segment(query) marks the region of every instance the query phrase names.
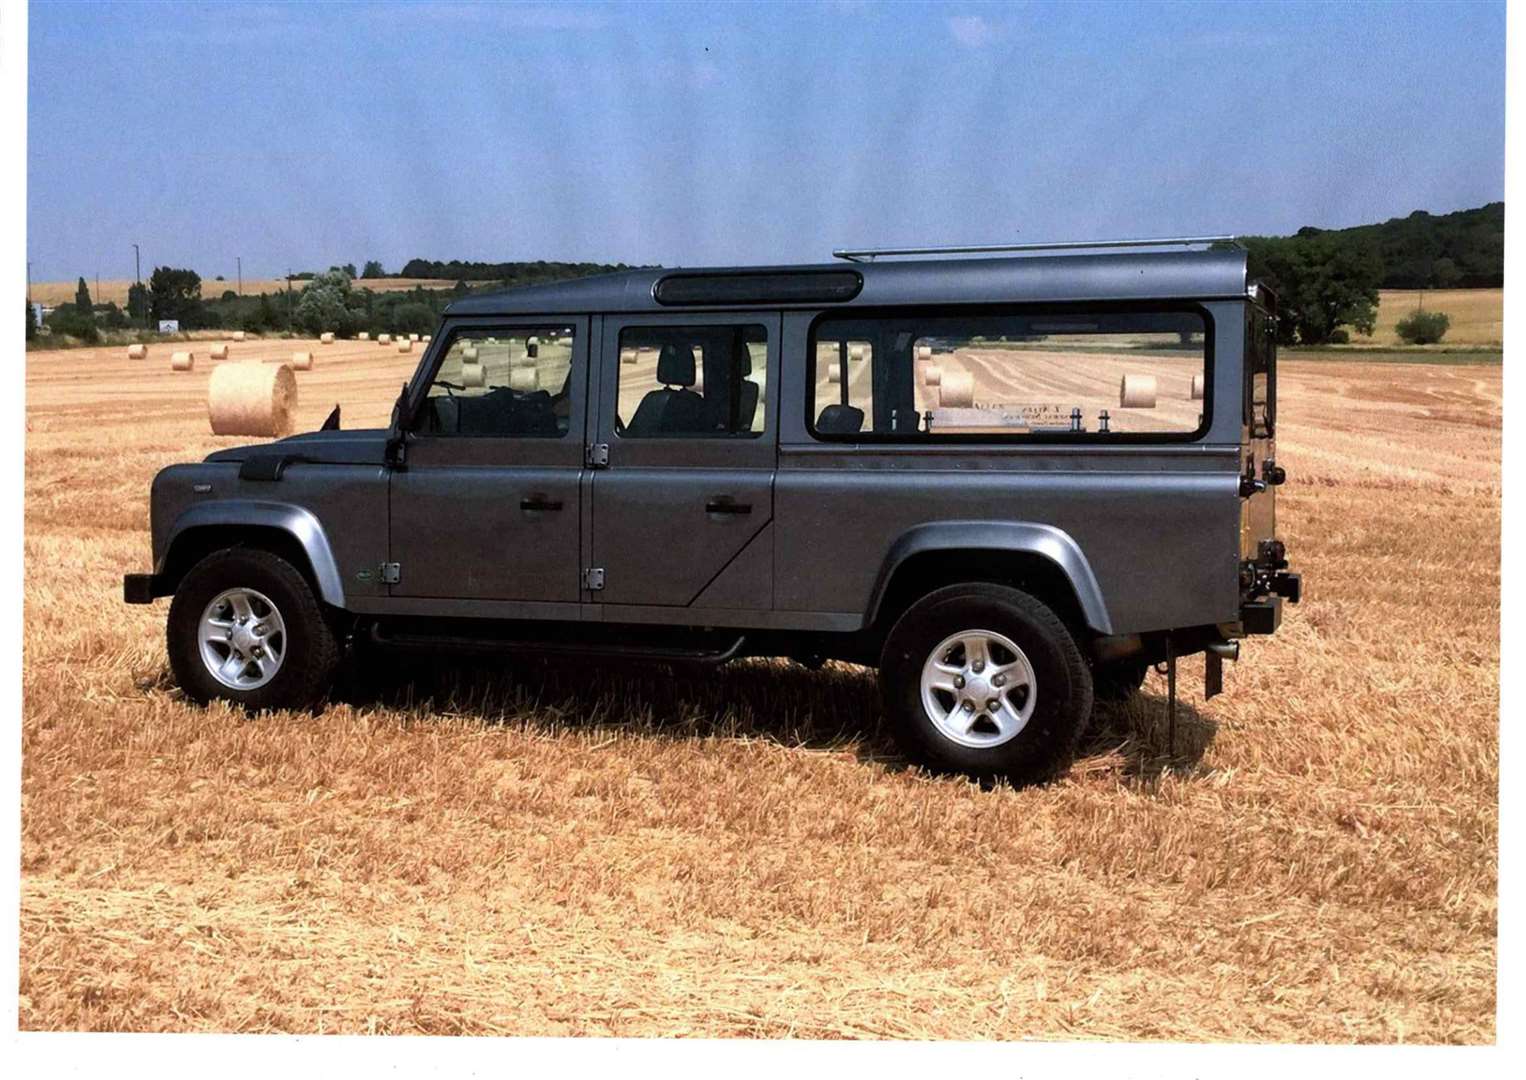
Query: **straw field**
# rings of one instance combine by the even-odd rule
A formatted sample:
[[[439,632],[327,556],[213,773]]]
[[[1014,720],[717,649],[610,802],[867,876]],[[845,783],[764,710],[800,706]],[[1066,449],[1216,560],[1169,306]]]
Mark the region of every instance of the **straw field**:
[[[1501,367],[1285,361],[1281,376],[1281,529],[1308,589],[1276,638],[1249,642],[1219,698],[1201,701],[1201,667],[1190,663],[1177,747],[1166,746],[1159,677],[1130,706],[1105,708],[1073,774],[1045,788],[989,790],[904,766],[883,734],[869,672],[749,661],[700,677],[572,664],[400,665],[354,677],[321,712],[252,718],[183,704],[165,671],[162,601],[150,608],[121,605],[120,574],[147,568],[147,486],[156,469],[238,441],[209,435],[203,397],[213,362],[172,374],[166,345],[135,362],[118,349],[27,354],[20,1007],[22,1029],[1481,1043],[1495,1039]],[[364,343],[234,343],[231,360],[311,347],[317,366],[300,374],[299,431],[343,401],[346,427],[381,423],[416,357]]]
[[[1450,325],[1440,347],[1467,345],[1498,346],[1503,342],[1503,289],[1451,289],[1447,290],[1380,290],[1376,327],[1372,336],[1353,333],[1350,340],[1356,345],[1393,345],[1400,342],[1394,327],[1403,317],[1417,310],[1445,312],[1449,317]]]

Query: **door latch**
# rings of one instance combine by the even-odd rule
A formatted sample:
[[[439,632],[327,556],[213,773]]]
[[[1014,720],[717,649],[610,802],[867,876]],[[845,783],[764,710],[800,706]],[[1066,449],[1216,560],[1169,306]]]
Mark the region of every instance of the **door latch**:
[[[388,562],[380,564],[380,577],[383,584],[398,584],[400,581],[400,563],[396,562]]]
[[[605,570],[601,568],[586,568],[583,574],[583,588],[588,591],[598,591],[603,589],[605,584]]]
[[[586,449],[585,462],[589,467],[598,468],[608,467],[610,458],[610,449],[607,443],[588,444]]]

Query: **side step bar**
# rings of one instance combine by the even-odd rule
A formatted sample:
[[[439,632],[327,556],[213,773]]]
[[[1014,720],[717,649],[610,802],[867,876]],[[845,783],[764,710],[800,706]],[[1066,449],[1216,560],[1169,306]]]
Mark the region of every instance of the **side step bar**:
[[[383,648],[416,650],[468,652],[483,654],[517,653],[544,656],[584,656],[721,665],[737,657],[745,647],[746,637],[739,635],[724,648],[711,650],[598,643],[575,643],[499,637],[477,637],[413,633],[389,634],[380,623],[372,623],[369,634],[372,643]]]

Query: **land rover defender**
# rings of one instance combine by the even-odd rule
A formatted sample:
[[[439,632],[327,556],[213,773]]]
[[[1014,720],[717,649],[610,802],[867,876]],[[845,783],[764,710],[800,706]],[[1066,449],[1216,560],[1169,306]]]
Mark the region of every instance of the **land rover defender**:
[[[191,700],[226,699],[253,710],[304,706],[323,699],[344,648],[475,650],[490,656],[577,652],[712,665],[749,655],[876,665],[887,715],[910,756],[938,768],[1031,781],[1065,769],[1098,698],[1135,693],[1149,666],[1204,653],[1210,696],[1245,635],[1271,634],[1302,588],[1276,532],[1276,299],[1247,277],[1246,252],[1220,238],[990,248],[838,252],[835,263],[784,267],[641,270],[463,298],[450,305],[383,430],[323,429],[162,469],[151,488],[152,572],[124,579],[128,603],[171,596],[167,632],[171,670]]]

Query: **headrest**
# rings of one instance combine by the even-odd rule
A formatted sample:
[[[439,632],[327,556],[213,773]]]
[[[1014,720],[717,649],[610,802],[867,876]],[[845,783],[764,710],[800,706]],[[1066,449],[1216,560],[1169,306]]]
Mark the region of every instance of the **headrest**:
[[[751,352],[746,342],[742,342],[738,345],[739,353],[737,360],[737,367],[740,378],[745,378],[751,374],[753,369]]]
[[[865,414],[862,409],[847,404],[832,404],[825,407],[819,415],[815,426],[818,433],[831,434],[849,434],[861,432]]]
[[[666,386],[676,386],[691,387],[696,382],[696,362],[693,349],[688,346],[678,346],[669,344],[662,347],[660,351],[657,366],[657,381]]]

